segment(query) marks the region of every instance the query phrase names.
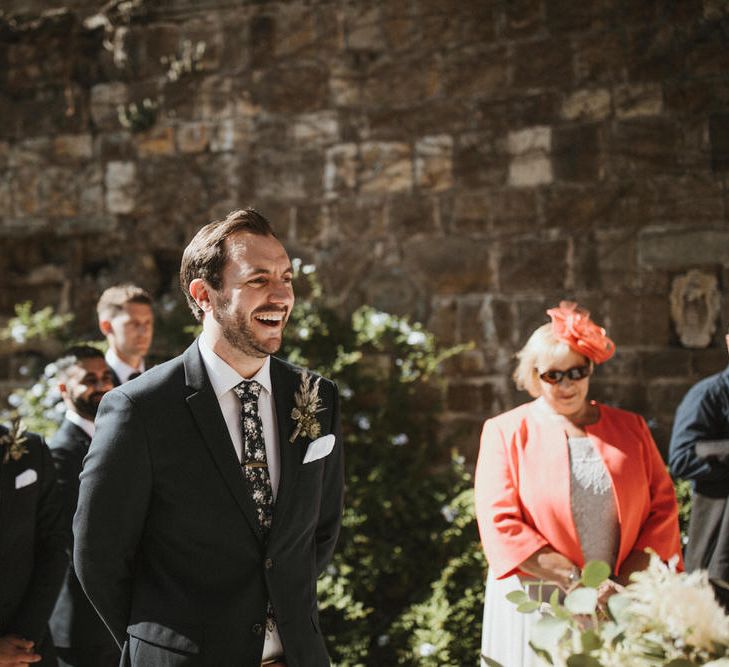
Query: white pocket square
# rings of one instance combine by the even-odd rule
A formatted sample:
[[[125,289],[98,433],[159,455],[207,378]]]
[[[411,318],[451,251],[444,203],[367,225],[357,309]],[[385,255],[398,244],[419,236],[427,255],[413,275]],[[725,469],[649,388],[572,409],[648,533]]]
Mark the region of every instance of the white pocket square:
[[[311,442],[308,447],[304,458],[303,463],[309,463],[327,456],[333,449],[335,442],[335,436],[332,434],[328,434]]]
[[[15,488],[16,490],[30,485],[36,482],[38,478],[37,473],[34,469],[27,469],[22,473],[16,476],[15,481]]]

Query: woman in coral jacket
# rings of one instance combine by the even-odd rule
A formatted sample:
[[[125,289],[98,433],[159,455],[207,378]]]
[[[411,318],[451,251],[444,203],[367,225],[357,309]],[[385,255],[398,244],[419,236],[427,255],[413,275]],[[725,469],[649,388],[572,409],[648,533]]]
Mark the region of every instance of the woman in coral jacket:
[[[589,380],[595,366],[609,360],[616,348],[602,329],[591,321],[588,312],[571,302],[565,302],[547,312],[552,321],[535,330],[519,354],[514,378],[518,388],[525,389],[537,399],[484,422],[476,474],[476,508],[480,534],[489,565],[484,615],[483,654],[508,667],[537,666],[537,658],[528,645],[530,628],[538,619],[538,614],[521,614],[504,596],[516,589],[536,590],[524,584],[541,580],[567,591],[577,584],[583,564],[594,559],[609,562],[614,575],[599,591],[602,603],[626,581],[631,573],[648,566],[648,547],[665,560],[681,555],[677,505],[672,483],[645,421],[639,415],[588,400]]]

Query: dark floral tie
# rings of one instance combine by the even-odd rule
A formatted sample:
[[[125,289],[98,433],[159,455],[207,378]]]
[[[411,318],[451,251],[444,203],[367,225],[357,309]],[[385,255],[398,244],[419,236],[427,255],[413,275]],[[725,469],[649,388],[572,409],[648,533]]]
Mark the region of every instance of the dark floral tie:
[[[271,529],[274,500],[267,462],[262,423],[258,408],[258,400],[262,387],[257,381],[244,381],[232,389],[241,402],[241,425],[243,444],[241,464],[256,510],[259,525],[265,541]],[[267,604],[267,630],[272,631],[275,627],[275,618],[273,608],[269,600]]]
[[[257,381],[243,381],[233,389],[241,402],[241,421],[243,445],[241,464],[256,510],[259,525],[264,538],[267,538],[271,527],[274,502],[266,455],[262,424],[258,409],[258,398],[262,387]]]

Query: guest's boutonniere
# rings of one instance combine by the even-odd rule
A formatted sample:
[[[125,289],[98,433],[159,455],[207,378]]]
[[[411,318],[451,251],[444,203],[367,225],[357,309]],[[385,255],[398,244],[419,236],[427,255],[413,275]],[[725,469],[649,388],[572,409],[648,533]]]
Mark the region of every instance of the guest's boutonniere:
[[[292,410],[291,417],[296,423],[296,427],[290,438],[290,443],[294,442],[299,435],[313,440],[319,437],[322,428],[316,417],[317,413],[323,410],[320,397],[318,397],[320,378],[313,381],[313,377],[303,370],[301,376],[301,384],[294,397],[295,406]]]
[[[20,418],[18,417],[12,419],[8,433],[0,436],[0,446],[4,447],[4,452],[2,462],[4,465],[11,458],[15,461],[19,460],[24,454],[29,453],[25,443],[27,439],[25,436],[25,428]]]

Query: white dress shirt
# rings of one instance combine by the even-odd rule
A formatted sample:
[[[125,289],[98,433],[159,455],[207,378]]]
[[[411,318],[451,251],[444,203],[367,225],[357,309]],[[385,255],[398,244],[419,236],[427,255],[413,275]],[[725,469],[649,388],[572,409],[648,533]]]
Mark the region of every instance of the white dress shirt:
[[[76,412],[69,409],[67,409],[65,415],[66,419],[80,428],[91,438],[93,438],[95,431],[95,424],[94,422],[83,417]]]
[[[110,348],[106,352],[105,357],[106,361],[109,366],[116,374],[121,384],[127,382],[131,373],[141,373],[145,371],[145,364],[143,359],[139,368],[134,368],[119,358],[117,354]]]
[[[241,402],[232,389],[241,382],[247,380],[256,380],[263,388],[258,397],[258,408],[262,424],[268,469],[271,482],[274,502],[277,496],[280,476],[280,462],[277,424],[275,416],[275,406],[270,375],[270,357],[267,356],[261,369],[251,378],[244,378],[214,352],[202,333],[198,340],[198,345],[207,374],[219,404],[236,452],[236,457],[240,462],[243,452],[243,443],[241,423]],[[283,655],[283,649],[277,628],[266,632],[262,660]]]

